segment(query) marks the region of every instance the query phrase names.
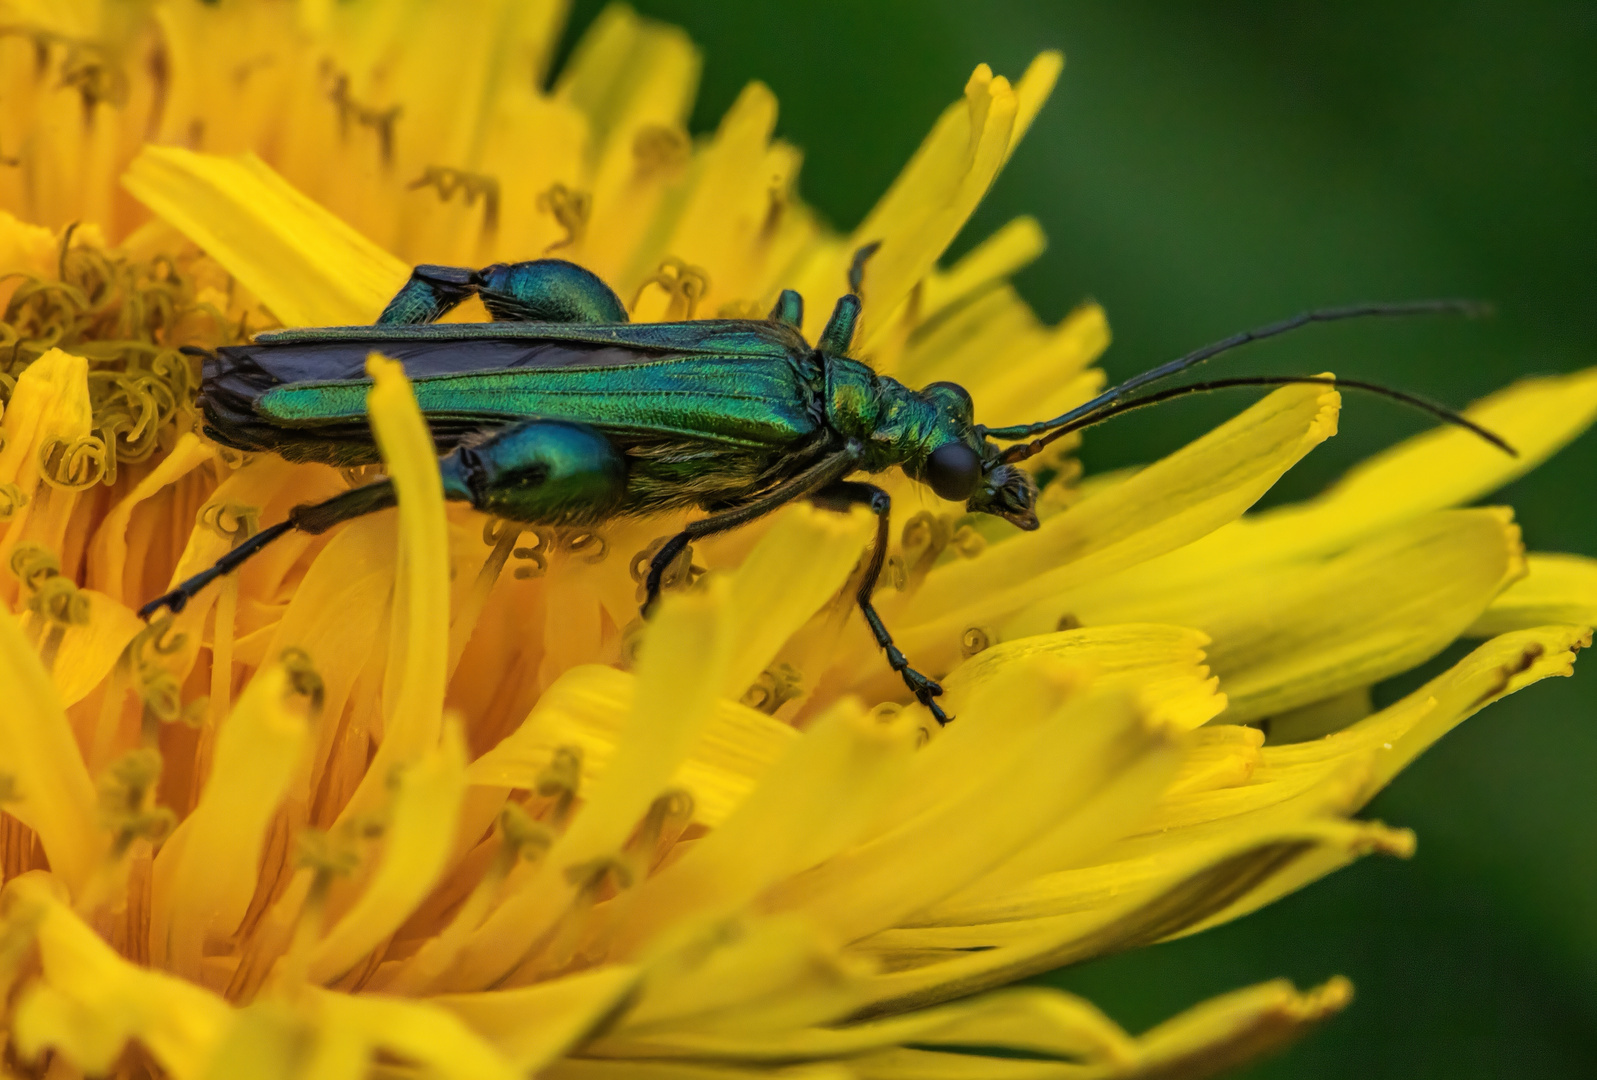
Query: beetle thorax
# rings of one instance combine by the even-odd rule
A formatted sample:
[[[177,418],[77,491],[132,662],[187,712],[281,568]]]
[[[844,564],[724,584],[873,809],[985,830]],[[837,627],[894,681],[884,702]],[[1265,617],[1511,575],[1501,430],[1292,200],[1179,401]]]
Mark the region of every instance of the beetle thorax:
[[[929,454],[944,443],[965,440],[967,433],[954,415],[940,403],[890,377],[875,374],[866,365],[850,360],[828,357],[825,394],[826,423],[841,436],[858,440],[866,452],[860,468],[874,473],[897,465],[916,476]]]

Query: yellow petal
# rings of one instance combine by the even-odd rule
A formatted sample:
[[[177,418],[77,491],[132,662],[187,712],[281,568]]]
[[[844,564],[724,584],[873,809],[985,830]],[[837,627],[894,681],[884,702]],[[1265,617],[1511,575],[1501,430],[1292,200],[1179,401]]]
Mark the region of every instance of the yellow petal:
[[[1035,342],[1010,337],[1011,349],[988,353],[988,363],[968,349],[963,374],[953,376],[975,384],[971,391],[977,402],[977,415],[990,426],[1028,422],[1062,413],[1101,390],[1103,379],[1102,371],[1088,368],[1110,344],[1111,333],[1103,308],[1092,302],[1078,307],[1052,328],[1043,332]]]
[[[1017,112],[1006,156],[1012,154],[1049,97],[1063,69],[1065,61],[1064,53],[1050,49],[1036,55],[1015,87],[1017,99]]]
[[[965,100],[948,108],[898,179],[853,234],[851,248],[880,239],[882,246],[870,265],[866,279],[866,328],[860,336],[868,349],[873,332],[890,324],[891,313],[934,265],[987,190],[1055,82],[1063,62],[1058,53],[1040,53],[1014,87],[981,64],[966,85]],[[828,281],[822,295],[836,297],[838,282]]]
[[[1171,792],[1142,829],[1142,836],[1118,846],[1128,855],[1164,852],[1247,828],[1248,817],[1263,828],[1308,813],[1350,813],[1358,809],[1428,746],[1487,703],[1544,677],[1570,674],[1574,653],[1589,637],[1585,628],[1556,626],[1507,634],[1486,644],[1421,689],[1393,705],[1327,737],[1305,742],[1265,746],[1238,785]]]
[[[1513,458],[1466,431],[1448,425],[1409,440],[1353,469],[1326,493],[1305,503],[1278,508],[1239,522],[1152,565],[1138,569],[1140,589],[1162,589],[1178,581],[1230,573],[1242,567],[1336,551],[1388,527],[1430,511],[1473,501],[1530,470],[1580,433],[1597,417],[1597,372],[1596,368],[1570,375],[1523,380],[1469,407],[1465,415],[1506,438],[1520,452]]]
[[[961,714],[966,697],[993,680],[1007,666],[1043,656],[1059,662],[1087,665],[1094,674],[1095,685],[1133,685],[1141,691],[1143,704],[1182,729],[1199,727],[1224,707],[1225,699],[1214,694],[1208,667],[1204,665],[1207,634],[1182,626],[1127,622],[1024,637],[994,645],[960,664],[943,681],[948,709],[955,715]]]
[[[9,212],[0,211],[0,273],[48,275],[56,269],[61,243],[52,231],[39,225],[23,222]],[[8,300],[19,281],[14,278],[0,285],[0,302]]]
[[[1214,638],[1209,658],[1231,700],[1226,719],[1239,722],[1326,698],[1388,677],[1428,659],[1461,633],[1501,588],[1524,572],[1519,532],[1506,510],[1439,512],[1301,575],[1282,575],[1260,584],[1275,594],[1220,607],[1202,620]]]
[[[887,930],[860,943],[856,949],[885,963],[884,973],[872,980],[872,1011],[898,1011],[960,996],[1099,955],[1142,946],[1180,934],[1230,910],[1299,859],[1323,847],[1352,856],[1378,850],[1403,855],[1412,851],[1413,835],[1374,825],[1319,819],[1228,832],[1223,839],[1118,864],[1112,863],[1047,875],[1005,897],[928,910],[919,928]]]
[[[454,847],[462,797],[465,790],[465,747],[458,723],[446,723],[440,744],[434,751],[398,773],[380,861],[360,895],[317,944],[308,961],[308,977],[314,982],[330,982],[348,970],[396,931],[437,882]]]
[[[866,285],[871,306],[866,310],[869,330],[888,325],[888,316],[935,263],[992,182],[1006,158],[1019,104],[1010,82],[980,64],[967,83],[964,100],[948,108],[905,169],[851,238],[854,247],[880,239],[882,246],[869,265]],[[831,295],[836,296],[837,285],[829,281]],[[868,346],[870,339],[866,330],[861,342]]]
[[[69,439],[88,434],[91,418],[87,382],[87,360],[59,349],[50,349],[22,371],[10,396],[0,428],[5,437],[0,450],[0,482],[15,483],[27,496],[32,494],[39,481],[39,450],[50,437]]]
[[[1257,728],[1234,725],[1211,725],[1195,732],[1192,746],[1180,770],[1166,792],[1167,797],[1197,793],[1238,786],[1246,782],[1259,765],[1265,733]]]
[[[1348,730],[1351,737],[1380,741],[1383,751],[1365,788],[1364,798],[1370,798],[1442,735],[1488,704],[1546,677],[1571,675],[1576,654],[1591,642],[1591,630],[1585,627],[1551,626],[1505,634],[1484,644],[1449,670],[1399,703]],[[1399,717],[1405,713],[1416,718],[1406,725]]]
[[[1469,626],[1497,593],[1524,570],[1519,532],[1506,509],[1438,511],[1370,539],[1332,558],[1268,565],[1242,575],[1225,575],[1153,595],[1123,596],[1108,585],[1090,585],[1035,608],[1026,621],[1046,623],[1062,610],[1089,624],[1153,620],[1195,626],[1213,638],[1207,656],[1228,697],[1227,722],[1244,722],[1325,699],[1411,668],[1441,650]]]
[[[29,986],[17,1004],[13,1025],[18,1053],[29,1058],[50,1047],[91,1075],[107,1073],[128,1039],[137,1039],[174,1080],[196,1079],[227,1026],[230,1009],[222,999],[184,980],[132,965],[118,954],[56,898],[43,876],[28,875],[8,884],[16,902],[31,906],[39,919],[36,930],[44,981]]]
[[[233,472],[211,493],[205,508],[224,506],[258,511],[267,523],[300,501],[315,501],[335,495],[346,488],[334,470],[315,466],[297,466],[271,455],[260,455]],[[170,579],[173,585],[208,567],[229,550],[234,538],[210,528],[197,528],[192,531]],[[292,547],[296,534],[290,534],[269,547],[239,571],[242,580],[272,564],[279,556],[279,548]],[[186,612],[213,595],[203,591]],[[276,578],[280,579],[287,567],[277,567]],[[290,562],[304,552],[302,545]]]
[[[1110,774],[1089,795],[1021,849],[968,885],[948,901],[952,904],[1005,894],[1012,888],[1059,869],[1080,864],[1107,848],[1114,840],[1146,820],[1177,773],[1187,751],[1186,741],[1170,741],[1141,754]]]
[[[307,700],[293,690],[287,670],[274,663],[253,680],[218,733],[210,775],[196,807],[162,849],[155,863],[156,884],[152,918],[152,951],[177,973],[194,980],[199,976],[203,947],[210,938],[226,939],[236,929],[254,895],[265,833],[302,759],[307,740]]]
[[[509,1060],[452,1013],[432,1003],[368,994],[354,995],[321,991],[314,994],[321,1029],[421,1065],[429,1074],[454,1080],[515,1080],[522,1075]],[[367,1073],[363,1070],[347,1074],[352,1080]],[[368,1052],[360,1055],[363,1066]]]
[[[1052,328],[1044,327],[1012,285],[998,284],[919,324],[888,372],[913,387],[940,380],[957,381],[973,395],[978,419],[991,426],[1028,422],[1059,413],[1083,400],[1101,383],[1101,372],[1084,370],[1109,344],[1109,328],[1102,308],[1092,303],[1081,305]]]
[[[1203,534],[1241,513],[1307,452],[1334,433],[1339,396],[1308,385],[1277,391],[1239,416],[1164,459],[1045,523],[1039,530],[990,547],[978,558],[948,564],[934,571],[905,614],[909,619],[931,616],[971,596],[974,587],[1036,590],[1082,580],[1146,559]]]
[[[1041,255],[1046,248],[1046,236],[1036,219],[1028,215],[1015,218],[990,235],[945,271],[932,273],[926,280],[921,305],[921,318],[929,321],[951,305],[964,301],[989,287],[1006,281]]]
[[[1282,876],[1302,884],[1294,872],[1299,864],[1324,858],[1340,866],[1373,851],[1408,858],[1415,848],[1414,834],[1375,823],[1309,815],[1290,820],[1279,814],[1275,819],[1240,822],[1225,830],[1159,839],[1148,834],[1122,842],[1078,867],[1045,874],[1007,891],[953,898],[858,944],[858,949],[881,955],[887,971],[959,960],[956,951],[995,948],[1011,950],[1006,961],[1019,970],[1019,958],[1049,953],[1052,967],[1195,932],[1253,909],[1251,897],[1281,895],[1272,886]],[[915,949],[928,954],[913,960]]]
[[[697,87],[700,57],[688,36],[680,28],[641,18],[622,3],[609,4],[579,40],[554,87],[555,96],[581,109],[589,118],[597,145],[602,145],[613,129],[633,127],[623,120],[638,121],[638,110],[646,110],[653,123],[681,125],[687,119]]]
[[[202,1076],[207,1080],[300,1080],[307,1077],[306,1065],[314,1052],[314,1037],[302,1017],[286,1002],[262,998],[236,1012],[225,1034],[220,1040]]]
[[[727,301],[739,299],[734,290],[747,278],[748,252],[756,248],[771,211],[771,189],[782,186],[766,166],[767,152],[777,115],[777,103],[771,91],[760,82],[748,83],[720,122],[714,137],[695,160],[695,175],[665,250],[668,254],[707,271],[708,287],[702,300],[708,314]]]
[[[691,848],[683,858],[642,884],[635,909],[614,945],[614,955],[625,956],[662,929],[687,916],[711,917],[735,912],[772,883],[815,866],[854,840],[903,781],[918,730],[912,723],[882,724],[851,699],[843,699],[815,722],[722,824]]]
[[[1297,992],[1287,980],[1276,980],[1212,999],[1154,1028],[1139,1039],[1137,1067],[1120,1072],[1107,1070],[1094,1076],[1159,1076],[1177,1080],[1214,1076],[1273,1053],[1348,1006],[1353,998],[1352,984],[1338,976],[1305,993]]]
[[[11,554],[20,542],[35,543],[58,555],[63,554],[68,523],[80,496],[75,490],[52,486],[42,475],[42,461],[48,453],[62,458],[89,437],[92,420],[87,360],[53,347],[20,372],[0,423],[0,483],[13,483],[26,501],[13,515],[0,546],[0,566],[9,565]],[[17,595],[18,585],[14,575],[0,575],[0,596],[9,599]]]
[[[448,657],[450,562],[441,480],[432,440],[400,363],[373,354],[366,365],[374,383],[368,397],[368,412],[374,435],[398,494],[400,550],[397,561],[400,568],[387,682],[384,688],[384,738],[343,816],[364,812],[376,805],[391,767],[421,758],[439,743]]]
[[[532,714],[514,732],[472,764],[467,772],[473,785],[532,789],[558,747],[577,747],[582,753],[583,790],[610,766],[636,696],[636,677],[613,668],[590,665],[569,670],[543,694]],[[667,784],[693,793],[695,820],[717,827],[799,736],[793,727],[723,697],[715,702],[701,739]]]
[[[676,603],[664,603],[646,638],[638,668],[638,685],[631,716],[609,769],[599,778],[557,854],[581,862],[616,850],[688,752],[709,715],[717,684],[722,683],[731,647],[728,585],[699,594],[674,598]]]
[[[323,682],[326,717],[339,718],[356,694],[363,719],[351,722],[363,726],[365,716],[380,717],[374,658],[384,657],[384,631],[389,625],[389,607],[394,589],[395,568],[392,559],[396,531],[392,513],[359,519],[340,529],[316,556],[277,620],[235,645],[241,654],[258,646],[260,654],[245,661],[258,666],[292,648],[305,654]],[[307,803],[321,785],[339,723],[318,724],[312,768],[296,782]],[[373,808],[387,795],[380,785],[371,794]],[[341,806],[341,798],[334,797],[332,807]]]
[[[598,1056],[648,1056],[769,1062],[844,1059],[906,1044],[948,1048],[997,1047],[1033,1054],[1097,1063],[1130,1064],[1137,1054],[1131,1038],[1089,1002],[1054,989],[1025,988],[1004,991],[907,1015],[850,1024],[844,1027],[765,1032],[715,1031],[662,1032],[643,1038],[621,1036],[606,1040],[591,1051]],[[992,1058],[976,1058],[992,1068]]]
[[[904,825],[836,857],[815,871],[775,890],[766,902],[775,910],[800,910],[845,941],[890,925],[960,889],[1017,854],[1150,753],[1163,753],[1174,738],[1169,731],[1150,724],[1123,692],[1109,691],[1069,701],[1043,726],[1006,746],[1007,768],[996,769],[970,790],[952,793]],[[924,858],[931,849],[940,853],[935,861]]]
[[[1465,430],[1450,426],[1428,432],[1358,466],[1315,502],[1324,519],[1338,518],[1342,525],[1322,543],[1331,544],[1397,516],[1473,501],[1531,470],[1587,428],[1597,416],[1597,367],[1573,374],[1522,380],[1470,406],[1465,412],[1473,420],[1508,440],[1519,453],[1511,458]]]
[[[1370,686],[1360,686],[1306,705],[1272,714],[1261,727],[1260,735],[1266,727],[1273,742],[1288,743],[1308,741],[1346,728],[1374,712]]]
[[[676,194],[692,148],[685,129],[703,60],[689,38],[677,28],[638,17],[632,10],[619,3],[609,5],[583,36],[555,87],[556,99],[582,109],[591,125],[590,156],[594,161],[591,216],[579,259],[625,295],[657,265],[671,211],[669,196]]]
[[[107,513],[96,531],[90,554],[88,579],[91,584],[130,606],[142,605],[149,597],[130,595],[129,588],[137,588],[142,581],[142,567],[135,568],[133,583],[128,581],[127,567],[128,547],[126,540],[128,525],[136,509],[163,489],[203,465],[216,459],[216,450],[192,432],[185,432],[173,447],[133,489]]]
[[[773,658],[781,645],[838,591],[858,561],[874,527],[875,517],[861,508],[850,514],[840,514],[803,504],[781,512],[732,577],[729,605],[734,646],[722,692],[729,696],[738,697]]]
[[[75,894],[85,886],[107,842],[98,820],[96,793],[52,681],[10,613],[0,610],[0,680],[7,688],[7,705],[0,712],[0,768],[14,783],[14,800],[6,803],[6,811],[36,832],[54,870]]]
[[[718,686],[723,685],[732,647],[728,606],[729,582],[712,579],[702,591],[665,597],[644,641],[632,711],[609,767],[598,778],[579,813],[522,888],[486,920],[464,952],[449,987],[474,988],[486,985],[512,969],[576,894],[577,885],[566,870],[621,851],[623,843],[690,750],[709,717]]]
[[[648,1054],[655,1038],[686,1028],[706,1032],[772,1032],[832,1021],[848,1014],[862,1001],[861,986],[866,969],[857,961],[843,957],[832,940],[803,917],[777,916],[737,920],[705,919],[667,936],[646,959],[646,976],[640,998],[627,1015],[614,1038],[606,1038],[586,1049],[591,1054]]]
[[[473,994],[438,995],[428,1001],[454,1014],[506,1056],[521,1075],[531,1074],[583,1041],[597,1027],[608,1022],[635,991],[641,971],[629,965],[609,965],[601,968],[524,987]]]
[[[1486,637],[1517,630],[1552,624],[1597,624],[1597,560],[1575,555],[1531,553],[1527,557],[1527,575],[1499,594],[1466,632],[1466,636]]]
[[[865,839],[877,839],[955,799],[970,798],[1011,768],[1016,741],[1036,737],[1073,695],[1079,695],[1092,679],[1090,664],[1059,663],[1049,656],[1022,658],[1013,664],[994,665],[989,677],[974,681],[958,699],[958,723],[942,728],[911,761],[911,778],[868,830]]]
[[[130,641],[146,627],[132,610],[100,593],[85,588],[77,594],[88,601],[88,623],[66,627],[55,656],[50,674],[59,692],[62,704],[69,708],[85,698],[106,678]]]
[[[406,279],[410,269],[292,186],[252,153],[230,158],[192,152],[176,147],[145,146],[122,181],[129,191],[208,253],[264,303],[287,326],[315,326],[371,323]]]

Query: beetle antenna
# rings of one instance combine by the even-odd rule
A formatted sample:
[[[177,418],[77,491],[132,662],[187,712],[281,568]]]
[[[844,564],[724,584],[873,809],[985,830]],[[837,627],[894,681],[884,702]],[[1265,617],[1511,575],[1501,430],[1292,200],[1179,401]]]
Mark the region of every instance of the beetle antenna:
[[[854,252],[848,272],[849,292],[839,297],[834,309],[817,342],[817,348],[820,352],[838,356],[847,356],[853,340],[855,330],[860,317],[863,301],[861,290],[866,262],[881,248],[882,241],[876,240],[863,245]]]
[[[871,257],[875,255],[882,245],[882,240],[874,240],[863,245],[854,252],[847,275],[847,279],[850,293],[857,296],[862,295],[863,278],[866,264]]]
[[[1434,314],[1455,314],[1473,318],[1492,314],[1491,304],[1459,298],[1394,303],[1371,303],[1307,311],[1276,322],[1232,335],[1137,375],[1051,420],[1031,424],[979,429],[980,434],[1003,440],[1019,440],[1042,434],[1061,425],[1072,424],[1122,400],[1132,391],[1150,383],[1168,378],[1216,356],[1254,342],[1282,335],[1312,324],[1370,317],[1403,317]]]
[[[386,479],[350,490],[319,503],[296,506],[291,510],[287,519],[261,530],[218,559],[212,566],[180,583],[176,588],[140,608],[138,615],[147,621],[163,608],[168,608],[175,614],[181,612],[190,600],[213,581],[235,570],[278,538],[296,530],[316,535],[350,519],[397,505],[397,497],[391,480]]]
[[[1221,379],[1157,390],[1139,398],[1112,402],[1094,413],[1068,422],[1027,443],[1005,449],[998,460],[1008,464],[1032,457],[1055,440],[1075,431],[1095,425],[1118,415],[1185,395],[1235,387],[1276,386],[1294,384],[1318,384],[1363,391],[1391,399],[1471,432],[1511,456],[1518,457],[1518,451],[1502,437],[1458,412],[1426,399],[1376,383],[1330,376],[1246,376]]]

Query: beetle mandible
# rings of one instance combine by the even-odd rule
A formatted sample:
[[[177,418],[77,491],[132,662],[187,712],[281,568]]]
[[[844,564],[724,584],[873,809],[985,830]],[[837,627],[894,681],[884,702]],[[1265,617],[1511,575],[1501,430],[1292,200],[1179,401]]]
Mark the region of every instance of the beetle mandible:
[[[855,600],[874,637],[915,698],[945,724],[938,683],[911,666],[875,610],[872,598],[886,558],[891,505],[887,491],[851,475],[897,468],[972,512],[994,514],[1027,531],[1038,528],[1035,481],[1019,463],[1071,431],[1170,397],[1223,387],[1317,382],[1382,393],[1469,429],[1511,453],[1504,441],[1451,410],[1375,384],[1328,377],[1241,377],[1135,392],[1234,347],[1317,322],[1357,317],[1474,310],[1457,300],[1316,310],[1223,340],[1134,377],[1058,417],[1031,424],[989,428],[976,423],[971,395],[954,382],[937,382],[916,391],[848,356],[861,309],[860,288],[873,243],[855,253],[848,286],[813,347],[800,334],[804,304],[797,292],[783,290],[768,318],[633,324],[617,295],[594,274],[568,261],[545,259],[473,269],[420,265],[373,325],[283,330],[260,334],[252,343],[205,352],[200,397],[207,435],[228,447],[344,466],[379,461],[365,421],[365,358],[374,349],[403,362],[438,449],[445,497],[519,523],[578,526],[690,507],[709,512],[673,535],[653,557],[646,580],[645,614],[658,597],[663,573],[692,541],[741,526],[800,498],[837,510],[864,504],[877,516],[877,533]],[[393,483],[381,479],[318,503],[303,505],[139,611],[147,619],[163,607],[179,612],[198,591],[292,529],[321,534],[339,522],[395,505]],[[441,324],[437,319],[471,296],[480,298],[494,322]]]

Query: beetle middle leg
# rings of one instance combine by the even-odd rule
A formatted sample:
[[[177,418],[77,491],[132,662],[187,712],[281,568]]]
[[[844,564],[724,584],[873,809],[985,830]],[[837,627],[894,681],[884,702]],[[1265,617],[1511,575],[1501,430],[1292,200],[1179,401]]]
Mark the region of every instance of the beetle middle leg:
[[[876,485],[857,481],[837,481],[811,496],[812,502],[829,509],[845,510],[856,505],[867,506],[877,516],[877,532],[870,559],[856,597],[861,612],[878,644],[883,650],[891,668],[899,674],[918,701],[928,709],[941,726],[951,720],[934,699],[944,692],[936,681],[912,668],[903,653],[897,647],[874,606],[872,597],[885,563],[889,539],[891,500],[887,492]]]
[[[854,469],[862,453],[859,445],[851,443],[842,450],[829,455],[750,502],[690,523],[669,539],[653,557],[645,582],[645,600],[641,608],[646,617],[659,598],[665,571],[692,541],[732,529],[757,519],[792,501],[813,495],[817,491],[831,486]]]

